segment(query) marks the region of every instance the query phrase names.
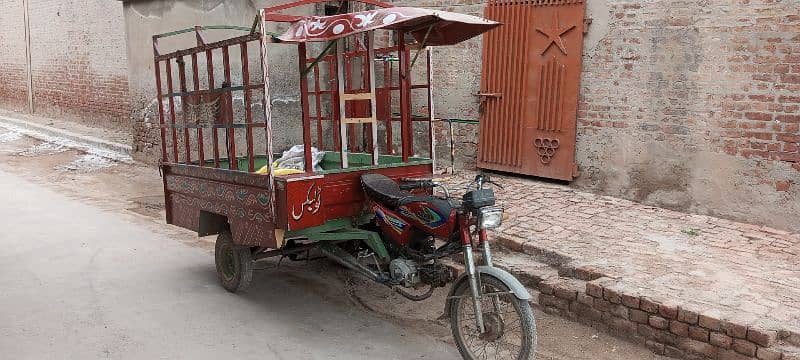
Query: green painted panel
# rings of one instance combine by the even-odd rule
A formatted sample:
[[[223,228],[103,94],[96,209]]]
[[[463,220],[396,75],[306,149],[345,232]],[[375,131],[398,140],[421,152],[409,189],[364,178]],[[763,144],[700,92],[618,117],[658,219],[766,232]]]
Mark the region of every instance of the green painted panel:
[[[425,158],[417,157],[410,158],[408,163],[402,163],[402,156],[390,155],[379,155],[379,165],[376,166],[372,165],[372,155],[363,153],[348,153],[349,168],[342,170],[340,159],[340,153],[336,152],[325,152],[321,166],[323,170],[315,173],[322,174],[331,174],[374,169],[379,169],[412,165],[431,164],[433,160]],[[254,162],[256,171],[266,165],[268,158],[264,155],[254,156]],[[248,166],[248,157],[237,157],[238,165],[238,169],[246,171]],[[229,169],[229,162],[226,157],[225,159],[220,159],[220,167],[224,169]],[[206,160],[205,163],[208,167],[213,164],[213,160]],[[280,158],[280,155],[275,155],[275,159]]]

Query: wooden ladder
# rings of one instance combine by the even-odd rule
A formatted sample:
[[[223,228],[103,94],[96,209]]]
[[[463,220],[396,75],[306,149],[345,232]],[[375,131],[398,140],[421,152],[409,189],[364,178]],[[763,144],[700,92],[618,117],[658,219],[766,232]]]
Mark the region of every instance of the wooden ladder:
[[[367,41],[367,61],[365,65],[368,67],[370,83],[370,92],[366,93],[345,93],[345,66],[344,55],[345,41],[335,40],[338,41],[336,48],[337,69],[339,100],[340,136],[341,146],[341,160],[343,168],[348,168],[348,149],[347,132],[348,124],[371,124],[373,149],[372,157],[374,166],[379,165],[379,156],[377,142],[377,115],[376,92],[375,70],[374,63],[375,56],[374,37],[374,31],[369,31]],[[346,115],[346,105],[348,101],[357,101],[360,100],[369,100],[371,105],[371,117],[355,118],[348,118]]]

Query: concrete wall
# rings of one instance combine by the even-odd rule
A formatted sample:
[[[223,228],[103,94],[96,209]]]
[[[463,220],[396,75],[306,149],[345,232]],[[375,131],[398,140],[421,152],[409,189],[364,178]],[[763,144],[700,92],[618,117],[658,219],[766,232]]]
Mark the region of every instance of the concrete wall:
[[[134,127],[134,148],[138,159],[149,162],[156,162],[160,157],[159,118],[157,104],[152,42],[152,35],[200,25],[224,25],[251,26],[258,9],[279,3],[279,1],[224,1],[220,0],[199,2],[188,0],[154,1],[132,1],[124,3],[125,27],[129,51],[131,108]],[[282,150],[293,144],[302,143],[302,128],[294,123],[300,121],[300,111],[296,46],[275,44],[269,46],[271,90],[275,133],[275,150]],[[189,34],[162,39],[159,44],[161,53],[196,46],[195,34]],[[251,82],[256,83],[263,79],[257,42],[251,44],[248,48]],[[241,84],[241,66],[238,50],[231,49],[232,84]],[[219,30],[205,31],[206,41],[214,41],[245,34],[239,31]],[[261,98],[264,92],[254,92],[252,108],[254,116],[263,115]],[[233,94],[236,112],[241,116],[244,109],[242,93]],[[222,63],[218,60],[215,64],[216,85],[221,85]],[[301,13],[313,13],[314,7],[310,6],[297,10]],[[178,88],[178,78],[175,72],[173,87]],[[268,28],[267,31],[277,32],[278,28]],[[164,89],[167,81],[162,78]],[[204,63],[205,58],[201,57],[199,62]],[[253,120],[263,122],[263,118]],[[215,56],[220,59],[218,51]]]
[[[695,2],[677,1],[607,2],[608,26],[591,26],[600,39],[596,44],[588,43],[584,55],[584,69],[579,120],[577,157],[584,175],[575,182],[576,187],[665,207],[800,230],[800,154],[798,150],[800,117],[798,93],[800,86],[800,0],[782,1],[711,1]]]
[[[29,2],[31,51],[34,103],[37,114],[48,116],[59,116],[103,126],[127,127],[129,117],[127,67],[121,2],[102,0],[38,0]],[[0,80],[0,105],[15,110],[27,110],[27,91],[25,65],[25,44],[22,0],[2,0],[0,4]]]

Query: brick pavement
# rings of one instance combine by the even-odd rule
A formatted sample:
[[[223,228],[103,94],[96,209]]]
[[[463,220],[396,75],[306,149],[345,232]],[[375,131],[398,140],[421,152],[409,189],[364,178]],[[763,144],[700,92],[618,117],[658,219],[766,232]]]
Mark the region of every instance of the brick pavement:
[[[618,335],[640,341],[656,352],[677,357],[717,359],[800,359],[800,234],[793,233],[706,216],[682,213],[615,198],[576,191],[565,186],[511,177],[495,176],[504,186],[496,195],[511,217],[495,233],[502,245],[529,255],[527,259],[507,257],[500,262],[540,291],[539,304],[545,308],[580,321],[604,327]],[[474,174],[462,174],[445,181],[452,186],[466,182]]]

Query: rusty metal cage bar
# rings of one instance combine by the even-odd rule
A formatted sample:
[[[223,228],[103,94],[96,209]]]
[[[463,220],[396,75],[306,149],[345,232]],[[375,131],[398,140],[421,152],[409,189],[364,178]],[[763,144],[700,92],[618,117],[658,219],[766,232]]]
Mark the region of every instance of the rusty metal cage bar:
[[[266,124],[253,123],[252,110],[252,90],[262,89],[262,83],[251,84],[247,43],[261,40],[261,34],[251,29],[249,34],[211,43],[205,43],[200,30],[217,27],[201,27],[153,36],[154,60],[156,78],[162,153],[162,162],[170,162],[204,166],[211,164],[206,162],[204,129],[211,129],[214,155],[213,166],[218,169],[222,165],[219,147],[219,129],[225,129],[225,137],[228,168],[234,170],[239,168],[236,150],[236,128],[244,128],[247,145],[248,171],[255,171],[255,156],[253,136],[253,128],[266,127]],[[195,31],[197,47],[177,51],[166,54],[159,54],[158,38]],[[200,122],[199,113],[189,111],[190,105],[204,104],[206,97],[215,98],[215,123]],[[231,65],[229,50],[229,46],[239,46],[242,65],[242,85],[232,86]],[[232,95],[233,91],[242,91],[244,95],[244,122],[237,122],[234,118]],[[214,50],[222,49],[224,83],[217,89],[214,72]],[[208,82],[208,88],[201,88],[199,53],[205,53]],[[191,57],[192,85],[188,90],[185,56]],[[177,65],[179,91],[175,91],[173,81],[173,60]],[[181,121],[177,120],[176,100],[179,96],[181,100]],[[167,121],[164,106],[164,98],[169,103],[169,121]],[[166,94],[162,82],[162,67],[166,73]],[[192,155],[194,145],[197,148],[197,159]],[[195,129],[196,138],[190,135],[190,129]],[[167,142],[167,136],[171,137],[172,145]],[[179,137],[183,142],[183,146],[179,146]],[[183,128],[182,137],[177,134]],[[170,146],[172,151],[171,156],[168,150]],[[197,145],[192,144],[196,139]]]

